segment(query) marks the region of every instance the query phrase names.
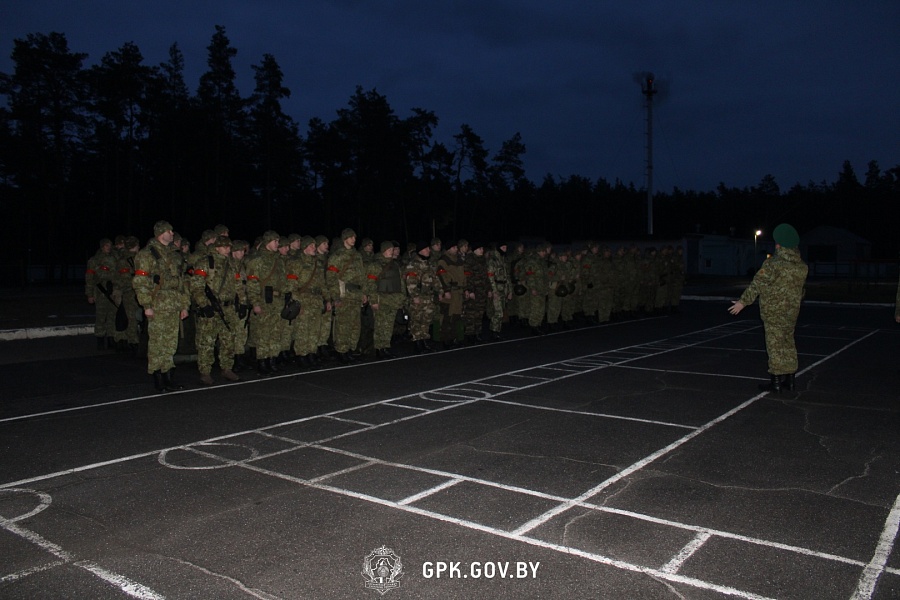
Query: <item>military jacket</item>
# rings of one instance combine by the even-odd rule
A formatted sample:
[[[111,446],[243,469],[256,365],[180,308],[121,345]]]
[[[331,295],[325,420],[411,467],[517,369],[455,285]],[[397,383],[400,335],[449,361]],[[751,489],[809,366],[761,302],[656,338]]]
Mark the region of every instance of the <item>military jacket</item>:
[[[287,287],[287,281],[285,269],[285,264],[279,252],[261,248],[247,263],[247,294],[250,304],[254,306],[262,306],[266,304],[280,304]]]
[[[190,303],[189,295],[184,285],[184,261],[181,253],[163,244],[154,238],[135,255],[135,269],[132,284],[139,303],[144,309],[181,311],[187,309]]]
[[[779,247],[774,255],[766,260],[754,277],[750,285],[741,296],[740,302],[745,305],[752,304],[758,297],[760,301],[760,311],[762,318],[768,322],[792,324],[796,321],[804,292],[804,287],[808,272],[808,267],[802,260],[798,249]]]
[[[491,288],[487,272],[487,264],[486,259],[483,255],[479,256],[473,253],[466,254],[464,265],[464,270],[467,282],[466,286],[468,291],[474,293],[476,300],[482,300],[487,298],[487,293]]]
[[[333,298],[360,297],[364,294],[364,287],[366,280],[366,272],[361,255],[355,248],[347,248],[342,246],[330,252],[326,272],[326,285]]]
[[[505,296],[509,293],[511,284],[505,259],[499,252],[491,251],[486,259],[486,273],[491,290],[496,294],[501,296]]]
[[[98,285],[111,294],[113,289],[113,281],[116,271],[117,254],[112,251],[105,253],[100,249],[88,260],[85,275],[85,293],[87,297],[92,298],[106,295],[98,288]]]
[[[286,265],[287,291],[291,292],[295,298],[300,297],[325,299],[325,272],[317,255],[308,255],[300,252],[289,258]]]
[[[404,266],[402,270],[402,279],[407,293],[410,298],[426,299],[428,301],[434,300],[435,295],[440,292],[441,288],[438,282],[434,268],[430,261],[416,253],[411,258]]]
[[[525,258],[521,261],[520,274],[519,278],[521,283],[527,288],[529,292],[535,292],[539,295],[547,295],[549,291],[549,282],[548,275],[547,260],[535,252]]]
[[[203,255],[194,255],[195,261],[192,265],[192,274],[189,280],[190,291],[192,299],[197,306],[204,307],[210,304],[210,300],[207,295],[206,286],[223,306],[233,303],[239,288],[243,283],[241,275],[232,259],[228,256],[220,255],[216,250]]]
[[[132,282],[134,274],[136,253],[125,250],[123,250],[119,255],[116,265],[114,277],[113,281],[115,290],[119,293],[126,291],[133,291]]]

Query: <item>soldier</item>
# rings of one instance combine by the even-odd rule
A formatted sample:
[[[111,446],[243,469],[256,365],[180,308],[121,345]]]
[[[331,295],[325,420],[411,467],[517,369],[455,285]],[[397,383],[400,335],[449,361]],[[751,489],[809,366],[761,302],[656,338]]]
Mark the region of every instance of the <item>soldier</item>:
[[[323,293],[325,297],[325,309],[321,315],[321,320],[319,328],[318,345],[318,350],[317,354],[322,358],[327,358],[330,352],[329,345],[331,334],[333,318],[334,298],[326,285]],[[326,272],[329,254],[329,242],[326,236],[320,235],[315,238],[316,248],[317,266],[322,272],[324,278]]]
[[[116,255],[112,250],[113,243],[109,238],[100,239],[98,251],[88,260],[85,276],[85,292],[88,303],[95,306],[95,321],[94,332],[98,350],[114,347],[115,321],[118,304],[113,295],[114,291],[114,275],[116,271]]]
[[[521,285],[521,266],[522,260],[526,257],[526,253],[524,244],[520,242],[511,242],[509,245],[510,250],[507,255],[507,268],[513,288],[513,295],[510,300],[507,307],[512,322],[527,320],[527,314],[529,298],[527,294],[527,289]]]
[[[442,316],[441,339],[445,348],[452,348],[461,344],[461,333],[457,329],[462,317],[464,293],[466,289],[466,280],[464,266],[459,254],[459,248],[458,243],[452,243],[444,252],[438,261],[436,273],[442,292],[439,299]]]
[[[598,267],[599,257],[599,243],[595,241],[589,241],[587,245],[587,251],[583,256],[580,263],[579,275],[581,280],[581,287],[582,291],[581,302],[583,312],[585,317],[589,324],[595,324],[599,322],[598,314],[599,298],[599,280],[596,272]]]
[[[467,283],[466,296],[464,303],[465,336],[468,341],[479,343],[485,341],[481,334],[490,291],[490,282],[487,275],[487,265],[484,253],[484,245],[477,242],[470,244],[471,251],[465,253],[464,266]]]
[[[435,271],[430,262],[431,245],[422,241],[416,245],[417,251],[403,267],[403,280],[409,300],[409,329],[417,354],[435,351],[427,342],[434,318],[434,314],[437,310],[435,299],[440,289]]]
[[[249,337],[256,349],[257,367],[260,374],[269,375],[279,370],[272,362],[281,350],[281,342],[280,333],[282,325],[281,312],[287,280],[283,261],[278,251],[280,237],[277,232],[269,230],[263,234],[259,251],[247,263],[247,288],[248,298],[253,308],[250,316]]]
[[[489,286],[488,297],[487,315],[490,322],[489,326],[491,339],[499,341],[505,309],[512,296],[512,291],[505,256],[507,245],[503,244],[498,245],[493,243],[487,248],[486,259],[486,267]]]
[[[383,241],[380,246],[380,251],[377,259],[367,265],[367,292],[370,307],[374,314],[373,344],[376,356],[380,359],[397,358],[390,349],[397,312],[406,304],[406,293],[403,287],[401,268],[395,257],[395,250],[400,251],[391,241]]]
[[[570,260],[571,250],[566,249],[556,254],[551,254],[547,272],[548,276],[549,292],[546,311],[548,327],[556,330],[560,319],[564,328],[569,329],[574,316],[576,297],[574,293],[577,274],[577,266]]]
[[[362,307],[360,318],[360,336],[355,350],[361,357],[366,357],[375,353],[374,337],[375,331],[375,314],[370,302],[365,302]],[[372,272],[379,269],[378,260],[379,256],[374,254],[374,242],[369,238],[363,238],[359,252],[368,277],[377,277],[377,273]],[[372,286],[366,285],[367,293],[373,290]],[[365,283],[374,283],[374,279]]]
[[[438,262],[443,254],[443,247],[441,238],[437,237],[433,237],[429,244],[429,257],[428,259],[433,271],[437,274],[438,266]],[[436,342],[441,342],[441,337],[442,325],[444,316],[439,304],[437,304],[433,316],[431,339]]]
[[[223,378],[230,381],[238,381],[239,377],[232,370],[235,358],[234,333],[242,324],[235,309],[234,300],[237,293],[236,273],[241,278],[230,256],[232,248],[232,241],[227,236],[219,236],[212,244],[213,250],[204,256],[196,257],[197,262],[192,265],[192,275],[188,281],[193,301],[197,308],[196,335],[195,339],[198,355],[198,367],[201,383],[208,386],[213,384],[211,372],[215,357],[215,350],[217,341],[219,346],[219,362]]]
[[[364,290],[366,276],[362,258],[356,248],[356,233],[347,227],[341,234],[341,246],[332,252],[329,258],[326,274],[326,285],[331,295],[335,300],[335,310],[333,330],[333,345],[342,363],[347,364],[358,358],[350,353],[356,348],[359,341],[361,326],[361,309],[367,300]]]
[[[521,261],[520,272],[520,281],[527,291],[524,297],[529,299],[527,304],[528,308],[527,320],[533,334],[542,336],[545,332],[542,327],[546,311],[546,303],[549,290],[549,283],[547,271],[547,258],[552,248],[551,244],[545,242],[538,245],[534,252]]]
[[[273,364],[282,365],[286,365],[294,360],[295,357],[291,349],[292,339],[292,321],[283,318],[278,321],[277,337],[279,341],[279,351],[277,356],[273,360]],[[279,239],[278,252],[279,257],[282,263],[282,267],[287,275],[287,263],[292,252],[292,236],[296,236],[297,243],[299,243],[300,235],[293,234]],[[288,293],[288,283],[286,280],[283,284],[285,287],[285,293]],[[283,301],[285,304],[293,298],[286,296]]]
[[[317,355],[323,309],[325,305],[325,273],[318,263],[315,239],[309,236],[304,236],[298,242],[300,252],[288,260],[288,289],[300,304],[299,314],[292,324],[292,337],[294,352],[302,366],[308,368],[316,368],[320,366]]]
[[[174,237],[172,226],[167,221],[158,221],[154,226],[154,238],[136,254],[133,287],[148,324],[148,373],[153,374],[155,388],[159,391],[170,391],[182,389],[180,385],[174,383],[171,372],[174,367],[173,357],[178,347],[179,323],[188,316],[189,296],[183,284],[183,258],[171,247]]]
[[[252,309],[247,294],[246,266],[245,255],[250,243],[244,240],[234,240],[231,249],[231,255],[235,270],[235,296],[233,301],[239,324],[237,328],[232,330],[234,338],[233,346],[235,350],[235,364],[232,370],[238,372],[247,367],[246,355],[247,349],[249,316]]]
[[[801,258],[799,250],[799,235],[791,225],[782,223],[772,232],[776,243],[776,254],[765,261],[739,300],[733,301],[729,311],[732,315],[737,315],[748,305],[760,297],[760,311],[764,327],[770,383],[759,386],[761,390],[779,392],[783,389],[793,392],[795,388],[795,374],[798,368],[798,361],[794,335],[794,331],[804,293],[804,289],[808,268]]]
[[[120,318],[118,314],[116,318],[117,324],[115,338],[120,351],[129,351],[136,353],[140,339],[138,316],[141,310],[135,295],[132,283],[134,272],[134,259],[140,248],[140,243],[137,237],[129,236],[125,241],[122,250],[116,263],[116,273],[114,279],[114,297],[119,298],[121,312],[125,317],[124,329],[119,330],[119,322]]]
[[[613,310],[616,284],[616,272],[612,257],[612,253],[609,247],[604,245],[600,250],[599,260],[595,263],[595,271],[594,275],[596,283],[595,286],[598,290],[598,302],[597,317],[599,323],[604,323],[609,321]]]
[[[669,269],[666,306],[669,312],[673,314],[677,312],[685,282],[685,265],[683,253],[683,248],[680,243],[671,256],[669,263]]]

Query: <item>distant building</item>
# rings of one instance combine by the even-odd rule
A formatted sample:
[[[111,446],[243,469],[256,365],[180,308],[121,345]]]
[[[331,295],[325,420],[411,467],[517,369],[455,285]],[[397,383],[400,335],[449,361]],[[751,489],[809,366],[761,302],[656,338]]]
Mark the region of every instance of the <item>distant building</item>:
[[[724,235],[715,235],[693,234],[685,237],[686,273],[695,275],[744,276],[751,275],[774,250],[774,243],[770,241],[738,238]]]

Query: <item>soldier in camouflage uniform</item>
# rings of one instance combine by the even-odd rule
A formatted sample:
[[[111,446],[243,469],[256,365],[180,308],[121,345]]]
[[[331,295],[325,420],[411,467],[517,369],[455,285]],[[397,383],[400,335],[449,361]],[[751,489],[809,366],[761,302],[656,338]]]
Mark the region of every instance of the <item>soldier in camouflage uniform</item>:
[[[348,364],[358,358],[350,353],[358,346],[361,329],[361,308],[368,301],[363,289],[366,278],[365,268],[360,253],[355,249],[356,233],[350,228],[343,230],[341,237],[341,246],[333,250],[329,258],[326,273],[326,285],[330,294],[335,300],[335,310],[333,330],[333,338],[334,348],[343,364]]]
[[[140,242],[135,236],[129,236],[125,240],[116,265],[116,273],[114,279],[114,298],[118,298],[122,305],[127,321],[125,329],[121,331],[116,330],[115,339],[121,351],[129,350],[134,354],[137,350],[140,334],[138,317],[140,310],[134,291],[132,283],[134,272],[134,259],[140,248]]]
[[[483,342],[484,340],[481,334],[485,314],[487,307],[490,284],[487,272],[487,265],[484,253],[484,245],[478,242],[470,244],[471,251],[465,252],[464,266],[467,283],[466,297],[464,301],[463,314],[465,326],[465,336],[471,342]]]
[[[680,243],[671,255],[670,254],[666,306],[669,313],[673,313],[677,312],[685,282],[685,265],[683,253],[683,248]]]
[[[234,304],[234,299],[237,293],[236,275],[240,276],[230,255],[232,243],[229,237],[219,235],[211,246],[212,250],[204,256],[197,257],[197,261],[192,266],[192,275],[189,279],[189,286],[193,302],[197,309],[195,342],[198,354],[198,366],[201,384],[212,385],[213,381],[211,374],[217,341],[219,349],[219,362],[223,378],[230,381],[238,381],[239,377],[233,371],[235,352],[233,332],[243,325],[238,317]]]
[[[112,250],[112,241],[107,238],[100,240],[98,251],[88,260],[85,275],[85,292],[88,303],[94,305],[96,313],[95,318],[94,334],[96,338],[98,351],[113,346],[115,331],[115,317],[118,305],[114,297],[114,277],[116,270],[117,255]]]
[[[148,373],[153,375],[155,388],[159,391],[171,391],[183,388],[173,381],[171,372],[174,367],[173,357],[178,347],[179,323],[188,316],[189,296],[183,282],[184,266],[182,257],[170,246],[175,236],[171,226],[167,221],[159,221],[154,226],[154,238],[136,254],[133,287],[148,323]]]
[[[458,243],[453,243],[444,251],[437,264],[436,275],[441,287],[441,294],[439,299],[442,316],[441,339],[445,348],[450,348],[460,345],[463,332],[459,331],[458,325],[461,321],[466,284],[465,268],[460,256]]]
[[[508,245],[510,249],[507,255],[507,268],[513,288],[514,293],[508,304],[507,309],[511,321],[520,322],[527,320],[529,297],[527,293],[520,295],[515,292],[516,287],[521,284],[521,265],[523,260],[527,256],[524,244],[520,242],[513,242]]]
[[[728,311],[735,316],[758,297],[760,301],[760,312],[764,326],[770,383],[759,387],[764,390],[778,392],[783,389],[793,392],[795,387],[795,374],[798,369],[798,361],[794,335],[794,331],[804,293],[804,289],[808,268],[801,258],[799,250],[799,235],[793,227],[787,224],[779,224],[772,233],[776,243],[776,254],[765,261],[739,300],[733,302]]]
[[[292,337],[294,352],[302,366],[308,368],[316,368],[320,367],[317,356],[318,343],[325,297],[325,272],[319,265],[314,237],[304,236],[298,242],[299,252],[290,258],[287,265],[288,289],[294,299],[300,301],[300,311],[298,317],[292,322]]]
[[[528,298],[528,312],[527,316],[528,324],[535,335],[541,335],[545,333],[542,326],[546,311],[546,304],[549,286],[547,259],[552,247],[547,241],[538,245],[534,252],[526,256],[520,263],[520,283],[526,287],[527,293],[521,298]]]
[[[491,339],[499,340],[506,306],[512,295],[511,285],[505,258],[506,244],[497,245],[492,243],[487,249],[486,258],[486,266],[489,285],[487,313],[490,323]]]
[[[277,335],[279,342],[279,352],[275,359],[273,359],[273,364],[284,365],[293,361],[295,357],[291,349],[292,341],[292,322],[285,319],[280,319]],[[287,264],[292,251],[292,236],[279,238],[278,253],[286,274],[287,272]],[[290,298],[290,297],[285,297],[282,303],[282,307]],[[285,292],[287,293],[288,282],[285,280]],[[299,236],[295,236],[299,244]]]
[[[250,244],[244,240],[234,240],[231,249],[231,255],[235,270],[235,293],[233,304],[239,323],[238,328],[231,330],[234,338],[233,345],[235,352],[235,364],[232,370],[238,372],[248,366],[245,354],[247,350],[249,315],[252,309],[247,294],[246,265],[245,256]]]
[[[598,291],[598,309],[597,314],[599,323],[609,322],[613,309],[616,284],[616,273],[612,258],[612,252],[608,246],[603,246],[600,250],[599,258],[595,265],[596,267],[595,278]]]
[[[428,343],[429,334],[434,320],[434,313],[438,311],[435,299],[440,290],[435,271],[429,259],[431,247],[427,242],[417,243],[417,251],[404,266],[402,270],[403,281],[409,300],[409,330],[417,353],[433,352],[433,348]]]
[[[283,261],[278,251],[280,237],[276,231],[267,231],[262,236],[260,248],[247,263],[247,293],[252,309],[249,326],[249,339],[256,349],[257,367],[260,374],[267,375],[279,371],[273,362],[281,350],[282,309],[284,304],[284,296],[287,280]]]
[[[325,300],[326,304],[322,313],[319,328],[319,333],[317,342],[318,348],[318,354],[320,358],[327,358],[330,352],[329,343],[331,337],[331,333],[333,320],[334,298],[326,285],[324,292]],[[324,279],[327,268],[329,253],[329,240],[325,235],[320,235],[315,238],[316,248],[317,267],[321,270]]]
[[[599,288],[599,282],[597,274],[597,264],[599,260],[599,243],[595,241],[590,241],[586,252],[581,260],[580,269],[581,286],[583,294],[581,298],[582,302],[582,309],[585,317],[590,324],[594,324],[598,323]]]
[[[570,329],[574,316],[578,297],[574,294],[578,272],[577,267],[571,259],[571,249],[564,249],[555,255],[551,254],[548,269],[549,293],[547,303],[547,324],[552,329],[556,329],[560,320],[564,328]]]
[[[396,259],[395,254],[399,254],[399,247],[395,247],[392,241],[383,241],[380,246],[380,251],[376,258],[367,265],[367,278],[366,291],[374,318],[373,329],[373,343],[376,356],[380,359],[389,359],[397,357],[390,350],[397,313],[406,304],[406,292],[403,285],[401,266]]]

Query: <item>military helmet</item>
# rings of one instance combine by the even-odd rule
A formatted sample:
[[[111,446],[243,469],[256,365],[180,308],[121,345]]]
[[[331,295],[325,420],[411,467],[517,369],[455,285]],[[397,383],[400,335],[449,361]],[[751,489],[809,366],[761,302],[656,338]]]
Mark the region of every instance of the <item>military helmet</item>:
[[[516,284],[513,289],[515,295],[520,296],[525,295],[527,291],[527,289],[524,285],[520,283],[521,284]]]
[[[558,297],[565,297],[569,295],[568,285],[564,283],[561,283],[556,287],[555,294]]]

